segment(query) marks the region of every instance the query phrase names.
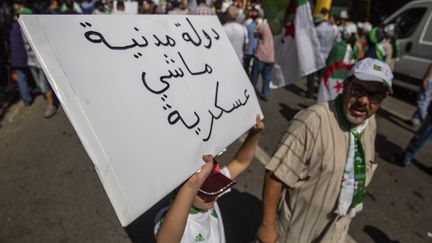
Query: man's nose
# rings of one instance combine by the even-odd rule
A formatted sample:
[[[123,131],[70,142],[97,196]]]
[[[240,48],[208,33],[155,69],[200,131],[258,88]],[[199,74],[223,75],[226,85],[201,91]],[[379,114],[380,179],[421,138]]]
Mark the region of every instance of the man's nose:
[[[363,105],[368,105],[369,103],[369,98],[367,94],[364,95],[358,98],[358,102]]]

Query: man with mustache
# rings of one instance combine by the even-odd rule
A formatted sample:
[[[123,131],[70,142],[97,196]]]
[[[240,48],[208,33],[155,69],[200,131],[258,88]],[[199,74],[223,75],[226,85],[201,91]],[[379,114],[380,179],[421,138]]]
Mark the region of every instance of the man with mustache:
[[[376,59],[366,58],[357,63],[352,69],[344,82],[343,92],[334,100],[314,105],[299,112],[291,121],[280,144],[278,149],[266,166],[265,179],[263,193],[263,204],[264,210],[262,222],[258,231],[258,238],[260,242],[277,242],[281,243],[290,242],[302,243],[319,242],[349,242],[348,228],[352,218],[362,209],[365,190],[376,168],[374,143],[376,135],[376,123],[374,115],[378,110],[382,102],[392,90],[391,85],[393,75],[388,65]]]

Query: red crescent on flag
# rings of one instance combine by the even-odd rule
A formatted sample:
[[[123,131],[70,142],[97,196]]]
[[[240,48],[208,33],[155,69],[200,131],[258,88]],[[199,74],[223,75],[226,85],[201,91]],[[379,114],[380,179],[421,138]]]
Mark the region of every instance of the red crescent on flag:
[[[328,91],[329,89],[330,91],[329,83],[329,79],[331,75],[332,74],[336,71],[341,70],[345,70],[349,71],[352,67],[354,65],[351,65],[343,63],[343,61],[338,61],[334,63],[325,68],[325,69],[323,73],[323,82]]]

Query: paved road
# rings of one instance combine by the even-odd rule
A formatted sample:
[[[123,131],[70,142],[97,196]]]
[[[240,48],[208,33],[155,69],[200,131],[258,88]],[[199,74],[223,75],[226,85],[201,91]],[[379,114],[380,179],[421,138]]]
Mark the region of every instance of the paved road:
[[[19,103],[13,105],[1,121],[0,136],[0,242],[131,242],[146,242],[151,231],[147,224],[152,221],[147,214],[127,228],[127,232],[121,228],[93,167],[76,134],[62,110],[54,118],[46,120],[42,116],[44,109],[44,101],[40,96],[31,107],[25,108]],[[414,112],[414,106],[403,99],[391,97],[383,104],[383,108],[377,117],[379,127],[377,139],[377,160],[379,166],[366,197],[364,211],[354,219],[349,234],[359,242],[431,242],[432,238],[428,238],[427,233],[432,231],[432,190],[430,190],[432,183],[432,143],[419,155],[415,164],[406,168],[399,167],[390,161],[390,157],[404,148],[415,131],[403,121]],[[260,203],[263,173],[264,169],[260,161],[265,162],[274,151],[287,123],[297,111],[314,103],[314,101],[304,98],[305,88],[302,84],[272,91],[270,101],[261,103],[265,118],[266,127],[255,162],[239,179],[235,191],[221,201],[228,224],[232,230],[230,238],[231,242],[246,242],[251,236],[260,216]],[[231,158],[240,144],[240,140],[232,144],[219,160],[223,162]],[[402,90],[397,95],[404,95]]]

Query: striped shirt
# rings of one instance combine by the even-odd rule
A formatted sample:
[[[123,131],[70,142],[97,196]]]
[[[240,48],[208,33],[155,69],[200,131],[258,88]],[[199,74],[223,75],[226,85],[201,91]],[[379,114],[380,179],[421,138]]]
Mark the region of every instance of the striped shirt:
[[[352,219],[348,216],[337,216],[334,212],[336,208],[349,147],[349,131],[343,130],[336,117],[334,101],[314,105],[298,113],[291,122],[276,152],[265,168],[273,171],[275,176],[279,178],[284,184],[284,189],[278,212],[279,242],[295,242],[300,243],[305,242],[345,242],[349,224]],[[374,154],[374,144],[376,133],[376,123],[375,118],[371,117],[362,135],[362,143],[365,153],[365,160],[367,164],[366,177],[366,186],[369,182],[377,165],[373,162]]]

